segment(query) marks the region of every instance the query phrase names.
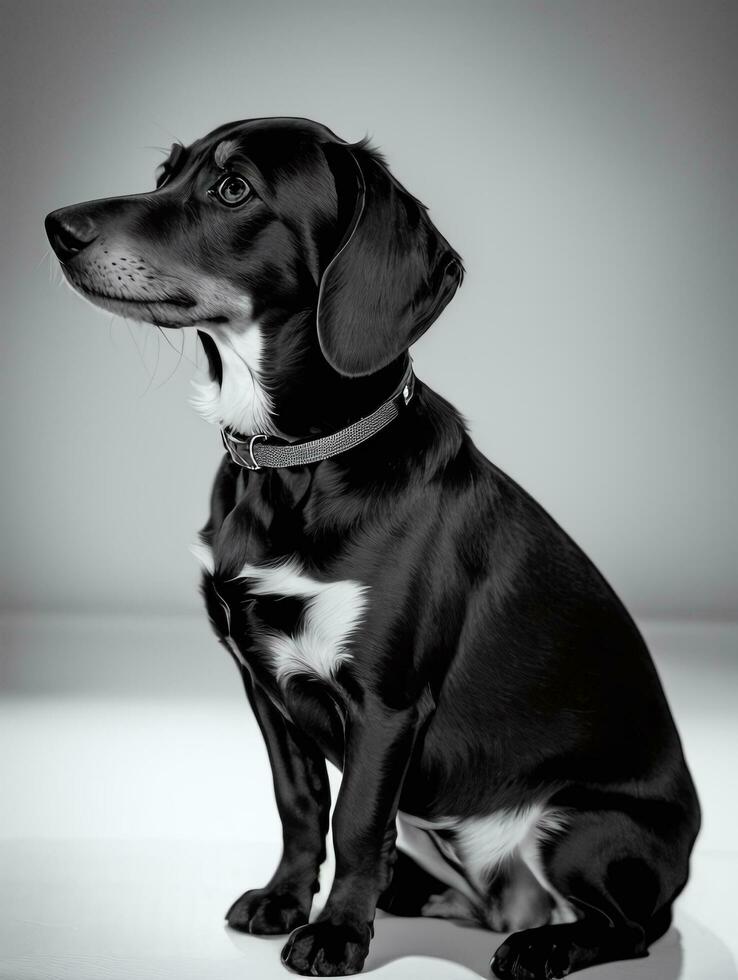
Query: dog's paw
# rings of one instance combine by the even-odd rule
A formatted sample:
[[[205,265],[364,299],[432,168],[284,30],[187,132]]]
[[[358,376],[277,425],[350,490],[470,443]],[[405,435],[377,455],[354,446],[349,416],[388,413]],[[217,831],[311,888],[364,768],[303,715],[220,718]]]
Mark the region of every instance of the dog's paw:
[[[292,893],[263,889],[255,889],[246,892],[233,904],[226,914],[226,921],[231,928],[255,935],[272,935],[287,934],[308,921],[309,907]]]
[[[490,966],[494,975],[502,980],[557,980],[568,975],[571,968],[569,939],[556,942],[555,927],[550,928],[544,927],[514,933],[500,946],[492,958]]]
[[[302,975],[327,977],[352,975],[361,971],[368,952],[373,929],[370,923],[351,924],[343,923],[335,924],[328,921],[318,922],[300,927],[293,932],[282,951],[282,962],[289,968]]]

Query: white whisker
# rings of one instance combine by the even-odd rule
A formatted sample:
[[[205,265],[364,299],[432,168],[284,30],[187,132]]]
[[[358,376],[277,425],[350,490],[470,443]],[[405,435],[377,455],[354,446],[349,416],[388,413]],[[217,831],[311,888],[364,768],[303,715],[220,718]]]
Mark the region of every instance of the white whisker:
[[[34,272],[38,271],[39,267],[50,257],[51,251],[48,247],[43,254],[34,267]]]
[[[144,397],[148,393],[151,388],[157,372],[159,363],[160,347],[160,341],[159,334],[155,333],[157,341],[156,355],[153,369],[150,374],[148,382],[140,397]],[[144,353],[149,339],[149,335],[154,332],[147,330],[144,339]]]
[[[182,338],[182,343],[177,361],[174,367],[164,380],[156,386],[155,390],[158,390],[172,378],[182,363],[184,348],[184,335]],[[177,351],[159,327],[158,329],[159,335],[164,336],[164,338],[173,350]]]

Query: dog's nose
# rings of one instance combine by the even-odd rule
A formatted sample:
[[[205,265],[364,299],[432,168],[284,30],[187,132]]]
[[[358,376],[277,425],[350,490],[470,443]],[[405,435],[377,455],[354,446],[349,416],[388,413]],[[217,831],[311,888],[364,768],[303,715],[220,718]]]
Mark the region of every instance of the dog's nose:
[[[63,210],[52,212],[45,220],[45,226],[48,238],[58,258],[64,262],[68,262],[75,257],[94,241],[98,236],[94,225],[90,219],[86,217],[69,214]]]

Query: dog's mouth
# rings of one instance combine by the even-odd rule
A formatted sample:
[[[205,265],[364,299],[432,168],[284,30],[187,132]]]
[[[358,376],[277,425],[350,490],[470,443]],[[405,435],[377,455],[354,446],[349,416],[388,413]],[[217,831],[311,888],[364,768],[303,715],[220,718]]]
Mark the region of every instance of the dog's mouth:
[[[125,259],[116,255],[114,260],[95,263],[94,268],[71,269],[66,263],[61,263],[64,278],[72,289],[93,305],[115,315],[160,326],[180,329],[201,325],[225,325],[233,321],[249,320],[251,316],[251,303],[249,297],[225,280],[213,280],[193,270],[177,270],[160,273],[141,258],[134,259],[136,266],[121,266]],[[116,277],[120,281],[124,276],[135,281],[131,283],[113,281]]]
[[[221,386],[223,379],[223,364],[216,344],[210,335],[198,329],[198,336],[207,358],[208,368],[208,372],[211,380]]]
[[[75,288],[92,301],[100,301],[114,303],[123,303],[140,307],[150,307],[162,304],[168,306],[172,306],[183,309],[192,309],[198,305],[197,300],[184,294],[159,297],[135,298],[105,293],[78,282],[74,282]]]
[[[165,296],[133,297],[105,292],[68,277],[71,286],[90,302],[99,307],[117,315],[166,327],[179,328],[191,327],[201,323],[223,324],[229,320],[227,316],[201,310],[199,301],[183,292],[177,292]]]

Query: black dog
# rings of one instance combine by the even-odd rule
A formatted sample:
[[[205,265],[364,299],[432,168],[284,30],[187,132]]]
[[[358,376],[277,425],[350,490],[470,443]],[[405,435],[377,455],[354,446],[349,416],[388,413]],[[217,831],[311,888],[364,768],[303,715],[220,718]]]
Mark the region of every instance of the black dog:
[[[431,223],[423,206],[392,178],[380,156],[364,143],[347,145],[324,127],[303,119],[261,119],[224,126],[189,147],[174,146],[154,191],[65,208],[47,217],[48,235],[71,285],[104,309],[169,327],[196,325],[210,365],[195,400],[203,414],[222,425],[227,452],[217,476],[199,554],[206,568],[203,589],[213,626],[237,663],[269,752],[285,840],[281,862],[267,887],[246,892],[227,913],[231,927],[253,933],[291,933],[282,960],[299,973],[326,976],[358,972],[367,956],[377,906],[398,914],[469,915],[497,930],[513,931],[492,957],[497,977],[550,978],[603,961],[643,956],[670,923],[672,903],[685,884],[700,814],[695,792],[655,669],[634,623],[599,572],[540,506],[477,451],[454,408],[412,375],[407,348],[436,320],[462,280],[462,261]],[[344,770],[333,821],[337,873],[323,913],[308,925],[330,814],[325,758]],[[396,850],[397,823],[406,837]]]

